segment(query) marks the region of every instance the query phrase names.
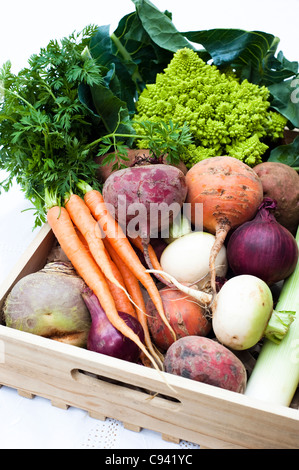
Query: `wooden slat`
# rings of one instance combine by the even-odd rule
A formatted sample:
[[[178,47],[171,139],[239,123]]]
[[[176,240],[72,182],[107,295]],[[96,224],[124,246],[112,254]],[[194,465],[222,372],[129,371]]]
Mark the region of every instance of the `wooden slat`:
[[[267,404],[242,395],[191,380],[160,372],[150,368],[106,356],[0,325],[0,339],[3,343],[4,359],[0,364],[0,383],[16,389],[21,394],[28,397],[41,396],[52,401],[53,405],[65,408],[72,406],[86,410],[91,417],[104,420],[107,416],[122,421],[126,427],[138,431],[143,428],[161,433],[162,437],[177,442],[182,439],[199,444],[203,448],[222,448],[226,449],[263,448],[299,448],[299,410]],[[0,290],[0,301],[3,305],[5,296],[19,278],[42,267],[52,246],[54,239],[49,227],[45,225]]]

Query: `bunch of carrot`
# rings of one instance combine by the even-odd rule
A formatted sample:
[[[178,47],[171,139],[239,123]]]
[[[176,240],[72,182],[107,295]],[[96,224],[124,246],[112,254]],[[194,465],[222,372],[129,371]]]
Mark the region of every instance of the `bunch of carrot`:
[[[109,320],[115,328],[138,345],[142,353],[148,358],[155,368],[162,368],[162,362],[159,353],[152,344],[148,328],[143,296],[139,282],[144,286],[165,323],[175,337],[174,333],[165,315],[161,298],[158,290],[152,278],[140,261],[129,240],[115,219],[108,211],[101,193],[82,183],[80,188],[84,190],[84,199],[73,193],[68,196],[63,207],[57,204],[48,207],[47,220],[62,249],[86,284],[98,298]],[[145,346],[139,338],[118,315],[119,310],[128,313],[136,317],[144,328]]]

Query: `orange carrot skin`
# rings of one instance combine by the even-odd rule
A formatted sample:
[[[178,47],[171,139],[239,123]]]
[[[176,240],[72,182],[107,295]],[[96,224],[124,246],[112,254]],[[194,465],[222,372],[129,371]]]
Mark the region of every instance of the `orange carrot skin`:
[[[101,227],[113,247],[123,261],[130,269],[147,290],[155,305],[159,313],[169,328],[175,338],[175,334],[168,321],[165,315],[162,301],[158,290],[153,280],[140,261],[138,257],[120,226],[108,211],[103,198],[100,192],[96,190],[90,190],[84,195],[84,199],[94,217],[98,220]]]
[[[139,321],[143,328],[145,340],[145,342],[149,350],[158,360],[159,363],[162,360],[154,349],[151,338],[146,314],[146,307],[143,295],[140,286],[139,281],[127,266],[118,255],[110,243],[109,240],[105,239],[104,242],[106,248],[110,256],[115,263],[118,267],[122,275],[127,289],[133,301],[136,306],[136,314]]]
[[[78,237],[75,229],[67,210],[63,207],[53,206],[47,213],[47,220],[62,249],[73,265],[75,269],[85,282],[98,298],[109,320],[116,329],[136,343],[145,354],[149,356],[147,351],[137,335],[126,324],[118,315],[113,297],[110,291],[107,283],[105,277],[92,257],[90,253],[88,253],[83,244]]]
[[[155,288],[155,284],[150,276],[142,265],[138,257],[120,226],[110,214],[107,209],[101,194],[96,189],[85,193],[84,199],[92,214],[99,222],[111,244],[122,260],[128,266],[143,285],[148,283]]]
[[[152,265],[154,269],[163,271],[163,270],[157,257],[156,253],[151,244],[148,244],[148,251]],[[144,251],[142,241],[140,237],[135,237],[134,239],[132,238],[133,239],[130,238],[131,243],[133,244],[142,252]]]
[[[106,277],[111,283],[113,282],[117,283],[117,279],[115,279],[113,271],[110,264],[110,260],[107,254],[98,226],[97,222],[93,217],[89,209],[86,205],[82,198],[75,194],[71,194],[66,202],[65,207],[69,214],[74,224],[79,230],[86,241],[90,251],[96,262],[103,272]]]
[[[144,315],[141,315],[141,312],[145,312],[145,304],[141,289],[138,280],[118,255],[111,245],[106,238],[104,242],[107,250],[112,259],[118,267],[120,272],[121,273],[126,287],[133,301],[138,307],[136,313],[139,320],[145,330],[147,328],[147,324],[148,323],[144,324]]]
[[[126,288],[126,286],[122,275],[116,264],[111,260],[110,262],[113,273],[115,278],[123,288],[122,290],[108,279],[106,279],[111,293],[114,299],[117,310],[127,313],[136,318],[137,316],[133,305],[124,291]]]

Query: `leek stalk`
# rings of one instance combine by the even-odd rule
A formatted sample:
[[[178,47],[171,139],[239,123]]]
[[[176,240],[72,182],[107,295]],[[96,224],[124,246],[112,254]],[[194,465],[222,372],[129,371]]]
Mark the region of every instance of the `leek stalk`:
[[[274,404],[289,406],[293,398],[299,383],[299,261],[295,270],[284,282],[275,310],[278,311],[292,311],[295,313],[294,320],[291,324],[287,333],[281,342],[277,344],[267,339],[265,339],[259,355],[250,377],[245,391],[245,395]],[[296,237],[297,244],[299,245],[299,226]]]

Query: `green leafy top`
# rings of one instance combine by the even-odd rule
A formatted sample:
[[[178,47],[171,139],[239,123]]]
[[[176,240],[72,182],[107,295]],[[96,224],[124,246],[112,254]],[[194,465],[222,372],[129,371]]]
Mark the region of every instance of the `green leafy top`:
[[[4,92],[0,88],[0,168],[8,171],[9,177],[0,184],[0,189],[9,190],[14,177],[36,209],[36,226],[44,222],[44,188],[58,191],[61,195],[70,191],[79,179],[87,180],[92,185],[97,185],[95,156],[112,148],[123,151],[125,147],[134,145],[136,132],[133,125],[136,109],[136,103],[145,87],[155,82],[158,73],[163,72],[177,50],[186,47],[194,50],[199,57],[223,70],[234,70],[241,81],[245,79],[260,86],[267,86],[271,94],[269,101],[272,108],[286,118],[291,129],[299,125],[299,105],[298,92],[299,84],[298,63],[288,61],[278,49],[279,40],[275,35],[257,31],[245,31],[237,29],[215,29],[204,31],[179,32],[173,24],[171,13],[159,11],[149,0],[133,0],[135,10],[121,18],[115,31],[111,35],[109,26],[88,26],[80,33],[74,33],[58,42],[54,40],[45,48],[30,58],[27,66],[16,75],[12,74],[10,62],[4,64],[0,72],[0,84]],[[145,123],[143,129],[155,138],[156,145],[160,138],[161,152],[167,147],[170,152],[169,158],[177,158],[180,146],[188,136],[188,130],[184,124],[183,128],[177,128],[170,122],[162,122],[160,128],[152,129]],[[287,159],[288,164],[293,165],[297,157],[297,145],[276,151],[271,158]],[[161,136],[163,132],[167,142],[162,145]],[[152,140],[153,153],[158,152]]]
[[[54,193],[63,201],[64,195],[74,190],[79,180],[85,180],[94,187],[99,187],[95,157],[111,149],[118,151],[133,143],[135,132],[131,123],[133,95],[131,86],[131,98],[118,77],[121,76],[132,82],[130,75],[121,61],[118,62],[107,43],[107,27],[88,26],[80,33],[73,33],[59,41],[53,40],[37,54],[29,58],[28,67],[23,69],[16,75],[12,73],[10,62],[5,63],[0,72],[0,80],[3,90],[3,98],[0,104],[0,134],[1,138],[0,159],[0,168],[8,171],[8,177],[0,185],[4,190],[8,190],[15,179],[25,193],[26,198],[31,201],[36,210],[35,226],[41,225],[45,220],[45,191]],[[167,136],[169,158],[178,159],[181,130],[172,127]],[[167,129],[156,124],[157,131],[148,128],[148,140],[159,140],[162,153],[166,147],[161,142],[161,129]],[[102,40],[105,44],[105,53],[101,54]],[[157,154],[157,143],[154,150]]]
[[[81,55],[96,27],[86,27],[82,32],[63,39],[60,44],[56,41],[51,41],[48,46],[30,58],[28,67],[20,71],[18,75],[13,75],[9,61],[4,65],[0,73],[0,80],[4,88],[4,97],[0,105],[0,132],[1,136],[0,167],[8,171],[9,177],[0,185],[6,190],[10,187],[14,178],[25,192],[25,196],[33,203],[37,210],[36,225],[40,225],[44,220],[43,199],[44,201],[44,187],[55,188],[62,194],[70,190],[79,177],[91,178],[96,183],[94,176],[96,167],[85,146],[95,133],[96,125],[89,111],[80,101],[78,95],[78,86],[82,82],[92,86],[102,83],[103,79],[100,66],[93,59]]]

